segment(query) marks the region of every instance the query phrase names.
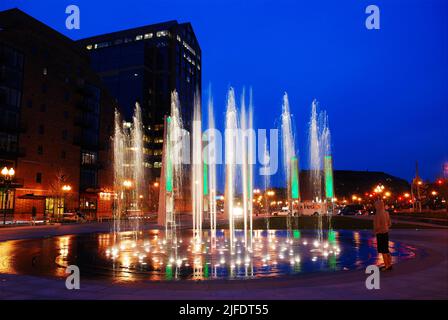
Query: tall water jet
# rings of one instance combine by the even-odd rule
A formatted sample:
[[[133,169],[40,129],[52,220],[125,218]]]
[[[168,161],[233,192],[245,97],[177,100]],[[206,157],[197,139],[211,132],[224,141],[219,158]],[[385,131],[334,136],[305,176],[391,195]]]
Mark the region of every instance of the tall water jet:
[[[239,146],[239,153],[241,157],[242,193],[243,197],[243,217],[244,239],[245,247],[247,250],[248,236],[248,232],[249,198],[249,194],[248,159],[248,155],[247,144],[248,146],[247,127],[246,111],[245,100],[245,89],[243,88],[241,99],[240,121],[242,137],[241,143]]]
[[[175,203],[175,197],[180,195],[182,183],[182,178],[183,140],[183,126],[180,111],[179,99],[176,90],[171,93],[171,115],[165,118],[164,131],[164,141],[162,154],[163,160],[162,164],[161,177],[159,196],[158,224],[165,226],[166,232],[176,228]]]
[[[253,125],[253,96],[252,89],[250,89],[249,98],[248,122],[249,138],[247,146],[248,152],[248,178],[247,185],[249,196],[248,202],[249,226],[249,241],[250,251],[252,251],[253,239],[253,202],[254,204],[253,197],[254,196],[253,189],[254,177],[253,173],[255,161],[255,133]]]
[[[114,179],[114,192],[116,196],[114,200],[113,211],[113,216],[114,226],[113,224],[114,237],[116,238],[121,230],[121,221],[125,208],[125,202],[124,185],[123,185],[125,178],[125,150],[126,152],[124,134],[122,128],[122,121],[118,110],[115,110],[114,128],[113,145],[113,157]]]
[[[270,185],[270,175],[268,174],[264,174],[263,178],[264,192],[264,198],[265,218],[266,230],[270,230],[270,213],[269,206],[270,206],[268,197],[267,193],[269,189]],[[263,166],[267,169],[270,159],[269,153],[268,150],[268,145],[267,138],[264,142],[263,153]]]
[[[243,200],[243,214],[244,236],[245,249],[249,251],[252,249],[252,236],[253,214],[253,174],[254,152],[254,137],[252,113],[252,92],[250,93],[249,110],[246,109],[245,96],[245,90],[243,89],[241,100],[240,120],[241,124],[241,142],[239,146],[241,161],[242,190]]]
[[[323,168],[324,172],[325,201],[326,205],[326,211],[328,218],[328,239],[332,244],[335,240],[335,235],[332,229],[332,216],[334,212],[334,198],[335,200],[334,191],[333,168],[333,161],[331,149],[331,135],[328,123],[328,119],[327,115],[324,111],[322,114],[322,132],[320,137],[322,150],[321,153],[324,158]]]
[[[202,147],[202,130],[201,109],[201,105],[199,93],[196,93],[194,100],[193,125],[192,132],[192,170],[191,174],[192,182],[192,197],[193,231],[196,246],[200,245],[202,241],[203,200],[204,200],[203,189],[203,178]]]
[[[281,118],[282,143],[283,157],[283,164],[285,176],[287,183],[287,197],[289,212],[287,219],[288,230],[291,231],[291,217],[294,213],[294,205],[293,201],[299,201],[298,160],[296,155],[292,121],[292,117],[290,109],[288,96],[286,92],[283,97],[282,113]]]
[[[209,90],[208,109],[208,120],[209,146],[207,150],[207,164],[204,164],[208,174],[208,180],[203,182],[208,182],[208,205],[210,224],[210,228],[212,237],[216,236],[216,221],[217,217],[216,190],[217,185],[216,178],[216,146],[215,127],[214,112],[213,99],[211,94],[211,90]]]
[[[234,239],[235,235],[234,230],[234,213],[233,215],[234,207],[235,186],[236,176],[236,161],[237,139],[237,131],[238,127],[237,120],[237,113],[235,99],[235,94],[233,88],[230,88],[228,92],[225,125],[225,170],[226,174],[225,189],[225,198],[224,213],[229,222],[230,244],[231,252],[234,253]]]
[[[312,104],[310,121],[309,126],[309,158],[310,180],[311,193],[312,201],[318,203],[322,203],[321,176],[321,152],[319,138],[318,116],[317,109],[317,101],[313,100]],[[319,209],[317,220],[318,218],[317,224],[318,240],[322,241],[323,236],[322,231],[322,213]]]
[[[309,126],[309,151],[310,149],[309,157],[310,179],[311,188],[312,200],[318,202],[322,200],[321,183],[321,162],[319,136],[318,118],[317,107],[317,101],[313,100],[312,104],[311,115]]]
[[[131,129],[131,149],[133,154],[132,157],[132,163],[130,166],[132,172],[134,187],[134,194],[135,208],[137,216],[136,215],[134,230],[139,231],[139,219],[142,213],[143,209],[143,203],[146,192],[145,191],[145,183],[143,147],[143,125],[142,120],[141,109],[139,103],[136,103],[135,106],[133,120],[133,125]]]

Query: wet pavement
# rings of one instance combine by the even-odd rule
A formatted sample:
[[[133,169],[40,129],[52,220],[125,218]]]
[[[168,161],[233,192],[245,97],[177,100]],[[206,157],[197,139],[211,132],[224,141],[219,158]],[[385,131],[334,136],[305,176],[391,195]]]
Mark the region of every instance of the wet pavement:
[[[381,286],[379,290],[367,290],[365,286],[366,273],[362,270],[339,271],[334,273],[310,274],[305,276],[249,280],[233,280],[152,282],[146,281],[129,283],[120,281],[104,280],[83,280],[81,274],[81,290],[66,290],[65,279],[62,275],[58,278],[39,276],[0,274],[0,299],[240,299],[405,299],[448,299],[448,233],[447,229],[431,230],[411,230],[392,230],[391,241],[400,241],[419,249],[416,257],[396,264],[393,271],[381,274]],[[78,230],[62,229],[60,227],[50,231],[55,235]],[[96,229],[91,225],[81,231],[92,232]],[[40,231],[48,235],[50,230]]]

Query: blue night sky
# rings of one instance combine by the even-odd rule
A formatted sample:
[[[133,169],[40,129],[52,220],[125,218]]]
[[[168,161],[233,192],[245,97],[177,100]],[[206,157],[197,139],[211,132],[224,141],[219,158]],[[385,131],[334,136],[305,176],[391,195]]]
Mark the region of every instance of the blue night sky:
[[[217,122],[223,122],[227,88],[232,85],[240,94],[243,86],[254,88],[255,124],[261,128],[274,128],[280,115],[283,91],[288,92],[296,129],[297,145],[302,158],[301,168],[307,168],[307,127],[312,99],[318,99],[320,107],[327,110],[330,122],[335,169],[382,171],[410,180],[414,175],[415,160],[419,161],[421,175],[426,179],[433,179],[441,175],[443,162],[448,161],[448,17],[448,1],[442,0],[367,0],[310,0],[306,1],[280,0],[188,0],[64,1],[25,0],[21,1],[1,0],[0,9],[17,7],[72,39],[76,39],[168,20],[191,22],[202,49],[204,99],[208,98],[206,88],[212,83]],[[81,30],[65,30],[65,7],[70,4],[79,5],[81,12]],[[366,18],[365,9],[370,4],[378,5],[381,11],[381,30],[366,30],[364,23]]]

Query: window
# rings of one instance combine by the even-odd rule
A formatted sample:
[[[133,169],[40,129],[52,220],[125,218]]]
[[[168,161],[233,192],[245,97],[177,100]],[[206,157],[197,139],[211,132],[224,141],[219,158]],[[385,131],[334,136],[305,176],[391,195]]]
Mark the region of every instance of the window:
[[[38,184],[42,183],[42,173],[38,172],[37,174],[36,172],[36,177],[35,179],[36,183],[40,183]]]
[[[15,193],[14,189],[9,189],[8,191],[0,190],[0,207],[1,211],[5,210],[9,210],[7,211],[14,209],[14,203]]]
[[[147,162],[144,162],[143,164],[145,168],[152,168],[152,164]]]
[[[39,145],[37,149],[37,153],[40,155],[44,154],[43,153],[43,146],[41,145]]]
[[[88,50],[90,50],[94,47],[91,45],[87,45],[86,48]]]
[[[96,163],[97,156],[96,152],[83,151],[82,154],[82,164],[85,165],[91,165]]]
[[[80,206],[81,210],[96,210],[97,206],[97,200],[95,199],[90,199],[82,197],[81,199],[80,197]]]
[[[136,41],[142,40],[143,38],[143,36],[141,35],[137,35],[135,38]]]
[[[46,84],[42,84],[41,88],[41,92],[44,93],[48,92],[47,91],[47,85]]]
[[[15,135],[3,133],[0,132],[0,151],[5,151],[9,152],[12,151],[16,151],[17,147],[17,135]]]
[[[89,169],[83,168],[80,173],[80,184],[82,189],[90,188],[94,188],[97,187],[97,171],[93,169]]]
[[[160,162],[154,162],[154,163],[153,167],[156,168],[161,168],[162,167],[162,163]]]
[[[43,68],[43,75],[46,76],[48,72],[47,68],[45,68],[47,67]]]
[[[153,37],[153,33],[148,33],[144,35],[144,39],[149,39]]]
[[[64,199],[59,197],[49,197],[45,199],[45,214],[48,215],[55,217],[59,217],[63,214],[64,210]]]
[[[168,36],[170,35],[169,31],[165,30],[161,30],[163,31],[158,31],[156,34],[157,37],[163,37]]]
[[[0,86],[0,103],[3,104],[3,103],[14,107],[19,107],[20,105],[20,92],[17,90],[11,88],[5,87]]]

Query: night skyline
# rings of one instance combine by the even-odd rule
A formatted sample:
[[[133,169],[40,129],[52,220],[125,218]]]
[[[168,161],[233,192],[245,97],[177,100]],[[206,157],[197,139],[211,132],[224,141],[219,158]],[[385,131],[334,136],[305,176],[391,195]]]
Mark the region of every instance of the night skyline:
[[[65,9],[69,2],[45,2],[3,1],[0,10],[17,7],[74,40],[96,35],[175,19],[181,22],[191,22],[203,52],[203,102],[208,98],[207,85],[212,85],[217,117],[224,113],[226,93],[229,86],[234,86],[239,96],[243,87],[253,87],[256,114],[273,114],[268,117],[255,117],[257,128],[274,128],[280,116],[283,91],[288,92],[295,121],[297,142],[300,155],[307,157],[307,125],[312,101],[315,97],[329,114],[335,169],[382,171],[410,180],[414,175],[415,161],[419,161],[421,176],[425,179],[433,179],[441,175],[443,162],[448,161],[447,125],[448,111],[447,82],[446,75],[448,70],[447,19],[443,14],[448,6],[443,1],[417,2],[405,7],[397,1],[375,1],[381,9],[381,30],[367,30],[364,25],[366,1],[333,4],[329,1],[319,1],[315,3],[287,1],[252,1],[241,4],[236,1],[217,2],[197,1],[192,4],[173,1],[146,3],[139,1],[129,1],[124,5],[113,3],[90,3],[86,1],[75,1],[81,11],[81,30],[65,30]],[[301,168],[307,168],[307,162],[302,159]],[[218,129],[224,123],[217,121]]]

